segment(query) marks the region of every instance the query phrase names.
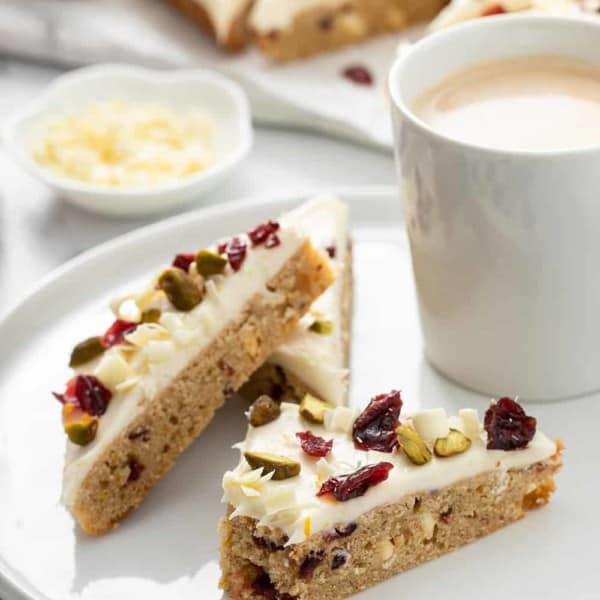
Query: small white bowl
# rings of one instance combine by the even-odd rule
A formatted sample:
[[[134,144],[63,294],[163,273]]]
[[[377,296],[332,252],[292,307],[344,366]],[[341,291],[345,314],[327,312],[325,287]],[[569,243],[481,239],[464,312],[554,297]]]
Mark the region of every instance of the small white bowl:
[[[132,66],[107,64],[80,69],[59,77],[36,99],[10,116],[2,131],[3,142],[14,157],[34,176],[53,188],[60,197],[87,210],[105,215],[122,216],[141,216],[159,213],[190,202],[205,194],[223,180],[251,150],[253,136],[249,105],[245,94],[236,83],[214,72],[199,69],[161,71]],[[48,118],[78,111],[94,102],[113,99],[143,102],[154,101],[176,110],[195,108],[213,117],[216,125],[215,162],[204,171],[176,182],[147,187],[125,188],[99,186],[57,176],[32,160],[28,145],[37,127]]]

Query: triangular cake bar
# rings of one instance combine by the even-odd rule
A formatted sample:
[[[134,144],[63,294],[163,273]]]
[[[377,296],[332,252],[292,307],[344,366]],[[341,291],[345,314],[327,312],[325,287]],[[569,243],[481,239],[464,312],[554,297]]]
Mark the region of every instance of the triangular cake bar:
[[[63,497],[84,530],[95,535],[108,531],[141,502],[149,490],[173,465],[178,457],[205,428],[226,398],[238,390],[288,336],[314,301],[334,280],[326,253],[314,247],[307,236],[299,227],[269,221],[249,231],[189,254],[179,254],[149,282],[146,288],[113,302],[116,319],[103,335],[86,339],[73,349],[70,364],[75,370],[63,393],[55,394],[63,405],[63,424],[69,438],[64,475]]]
[[[491,404],[481,425],[475,410],[461,410],[458,416],[448,418],[442,409],[430,410],[409,416],[400,415],[402,400],[397,391],[375,397],[362,413],[346,407],[329,407],[312,402],[299,405],[287,403],[258,421],[256,406],[248,413],[252,423],[244,442],[238,445],[242,455],[239,465],[224,476],[224,500],[229,506],[228,517],[220,523],[222,586],[234,600],[269,598],[339,600],[421,563],[440,556],[523,517],[529,509],[545,504],[554,490],[554,476],[561,466],[561,447],[536,429],[536,422],[514,401],[505,397]]]
[[[409,0],[168,0],[202,27],[209,30],[220,45],[232,51],[241,50],[255,39],[260,50],[276,61],[289,61],[309,56],[359,42],[373,36],[404,29],[410,25],[433,18],[445,4],[447,0],[421,0],[417,2]]]

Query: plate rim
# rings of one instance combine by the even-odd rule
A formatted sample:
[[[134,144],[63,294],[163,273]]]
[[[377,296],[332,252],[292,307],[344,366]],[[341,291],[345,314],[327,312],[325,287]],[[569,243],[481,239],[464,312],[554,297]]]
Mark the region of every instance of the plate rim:
[[[383,199],[387,198],[401,200],[398,189],[396,185],[374,184],[373,185],[326,187],[313,187],[306,190],[283,194],[273,193],[254,194],[229,201],[213,204],[178,214],[138,228],[110,239],[83,252],[50,271],[34,284],[12,305],[0,312],[0,332],[12,321],[18,317],[18,313],[46,289],[73,270],[102,255],[133,243],[140,239],[163,230],[175,229],[193,216],[195,219],[212,218],[220,214],[228,215],[241,208],[247,208],[269,205],[286,204],[316,196],[330,194],[338,196],[344,201],[349,198],[369,195]],[[35,595],[26,590],[13,573],[14,569],[0,556],[0,592],[2,600],[49,600],[48,596],[34,588]],[[23,575],[22,579],[27,580]]]

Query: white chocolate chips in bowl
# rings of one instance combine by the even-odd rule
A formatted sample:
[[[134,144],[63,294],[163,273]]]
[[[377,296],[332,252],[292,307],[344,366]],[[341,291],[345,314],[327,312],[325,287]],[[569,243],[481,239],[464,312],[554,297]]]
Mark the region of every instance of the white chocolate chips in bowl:
[[[153,102],[134,102],[115,99],[92,103],[77,111],[63,115],[50,117],[36,127],[29,152],[38,165],[60,177],[79,181],[94,185],[121,188],[145,187],[172,182],[205,171],[215,160],[215,121],[209,114],[196,110],[180,114],[165,104]]]
[[[253,136],[248,100],[237,84],[218,74],[203,70],[155,71],[133,66],[100,65],[73,71],[56,79],[40,97],[18,111],[8,119],[2,133],[5,146],[29,172],[52,188],[59,197],[87,210],[111,216],[141,216],[159,213],[199,199],[228,176],[250,151]]]

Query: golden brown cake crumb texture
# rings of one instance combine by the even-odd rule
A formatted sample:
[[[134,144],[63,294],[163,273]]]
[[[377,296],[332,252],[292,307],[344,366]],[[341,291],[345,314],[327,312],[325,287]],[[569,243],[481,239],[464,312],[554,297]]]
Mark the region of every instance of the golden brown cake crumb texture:
[[[275,30],[268,32],[260,32],[257,37],[258,44],[262,51],[277,61],[291,61],[359,42],[375,35],[402,30],[409,25],[433,18],[447,2],[443,0],[349,0],[336,8],[319,6],[300,12],[293,21],[292,25],[284,30]]]
[[[279,402],[299,403],[307,392],[318,397],[318,394],[307,384],[281,366],[268,361],[258,369],[241,389],[239,393],[251,403],[265,393]],[[342,341],[344,352],[344,367],[349,368],[350,363],[353,290],[353,274],[352,243],[349,241],[344,270],[344,285],[342,293]]]
[[[554,458],[536,463],[528,468],[482,474],[437,491],[407,496],[395,503],[382,506],[362,515],[355,523],[356,529],[346,537],[325,536],[323,531],[315,534],[302,543],[284,548],[285,537],[280,532],[256,528],[256,521],[246,517],[237,517],[232,520],[223,519],[220,525],[222,578],[221,585],[235,600],[257,599],[261,597],[253,592],[253,583],[257,577],[267,574],[279,595],[290,600],[336,600],[347,597],[389,577],[440,556],[524,517],[528,510],[545,504],[554,489],[553,477],[563,464],[558,452]],[[301,575],[307,559],[316,557],[318,563],[312,573]]]
[[[233,23],[225,39],[218,40],[216,34],[213,24],[206,10],[195,0],[168,0],[171,4],[202,28],[211,33],[217,42],[226,49],[232,52],[236,52],[244,49],[251,38],[247,23],[248,13],[251,7],[251,2],[249,2],[247,7],[237,19]]]
[[[316,298],[331,284],[333,276],[325,257],[307,241],[266,286],[272,293],[267,298],[258,294],[249,301],[238,319],[225,325],[218,337],[205,348],[149,403],[147,407],[109,447],[90,469],[75,499],[73,512],[83,530],[94,535],[105,533],[115,526],[132,510],[138,506],[151,488],[174,464],[178,457],[206,427],[226,398],[236,391],[286,337]]]
[[[361,41],[379,34],[401,30],[412,24],[432,19],[448,1],[446,0],[349,0],[335,8],[319,6],[300,12],[289,27],[284,30],[275,30],[253,34],[249,21],[253,1],[249,1],[244,11],[232,24],[229,32],[225,39],[217,39],[213,24],[205,9],[195,0],[167,0],[175,7],[204,29],[210,32],[219,44],[230,51],[239,51],[249,45],[255,37],[259,47],[262,51],[276,61],[290,61],[307,57]]]

